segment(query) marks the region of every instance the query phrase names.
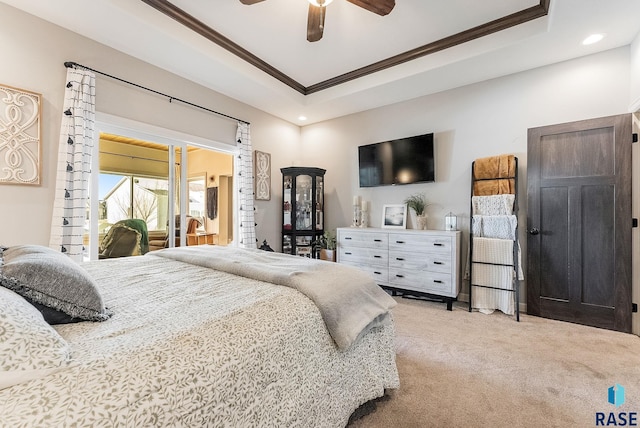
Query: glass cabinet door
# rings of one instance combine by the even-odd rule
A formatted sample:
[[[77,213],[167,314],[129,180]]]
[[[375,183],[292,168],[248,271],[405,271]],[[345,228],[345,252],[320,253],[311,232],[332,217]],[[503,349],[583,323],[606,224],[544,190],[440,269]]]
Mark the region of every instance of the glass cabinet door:
[[[283,181],[284,185],[283,192],[283,230],[292,230],[292,178],[290,175],[284,177]]]
[[[300,231],[307,230],[312,230],[312,223],[311,219],[312,207],[312,177],[308,175],[300,175],[296,177],[296,230]]]
[[[323,205],[324,203],[323,198],[324,194],[323,181],[323,176],[316,176],[316,187],[315,204],[316,230],[324,230],[323,219]]]

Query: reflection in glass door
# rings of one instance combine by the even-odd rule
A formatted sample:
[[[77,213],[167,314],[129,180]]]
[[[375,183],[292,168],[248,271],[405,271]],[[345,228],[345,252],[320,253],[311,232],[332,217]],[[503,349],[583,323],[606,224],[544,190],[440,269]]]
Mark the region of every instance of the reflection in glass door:
[[[188,215],[197,219],[198,219],[201,229],[204,224],[206,215],[206,181],[204,176],[197,176],[188,178]]]
[[[101,173],[99,179],[99,210],[98,225],[99,231],[103,231],[110,226],[121,220],[134,218],[144,220],[149,231],[166,230],[168,199],[168,178],[152,178],[135,176],[131,175],[127,176],[115,174]]]

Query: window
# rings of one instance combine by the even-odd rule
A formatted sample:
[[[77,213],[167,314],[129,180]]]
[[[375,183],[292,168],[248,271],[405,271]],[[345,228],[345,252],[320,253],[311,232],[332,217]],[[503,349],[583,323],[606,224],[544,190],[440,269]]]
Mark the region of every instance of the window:
[[[107,227],[123,219],[135,218],[144,220],[149,231],[160,230],[166,230],[168,210],[168,180],[163,178],[151,178],[132,175],[121,175],[106,173],[100,173],[99,180],[99,232],[103,232]]]

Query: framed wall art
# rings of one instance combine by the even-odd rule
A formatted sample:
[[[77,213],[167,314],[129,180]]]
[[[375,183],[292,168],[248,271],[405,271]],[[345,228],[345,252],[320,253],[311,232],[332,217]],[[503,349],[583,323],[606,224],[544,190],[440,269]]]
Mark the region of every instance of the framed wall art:
[[[404,229],[406,228],[407,206],[406,204],[394,204],[390,205],[383,205],[382,224],[382,228]]]
[[[41,95],[33,92],[0,84],[0,184],[20,184],[39,185],[41,177]]]
[[[270,155],[271,154],[255,150],[254,153],[254,175],[255,197],[256,200],[270,200],[271,196],[271,166]]]
[[[39,185],[41,178],[41,95],[33,92],[0,84],[0,184],[16,184]]]

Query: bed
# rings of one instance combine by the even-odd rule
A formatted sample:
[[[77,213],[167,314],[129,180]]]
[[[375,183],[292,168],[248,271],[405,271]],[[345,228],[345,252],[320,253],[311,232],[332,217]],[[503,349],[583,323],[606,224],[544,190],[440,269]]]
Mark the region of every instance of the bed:
[[[99,294],[98,312],[87,316],[95,320],[48,325],[40,311],[33,312],[34,291],[23,283],[30,279],[11,271],[17,259],[9,257],[14,247],[4,250],[4,265],[0,265],[0,337],[10,338],[0,343],[0,426],[22,427],[47,426],[296,427],[345,427],[353,411],[365,402],[384,395],[385,390],[400,387],[395,361],[394,330],[391,309],[396,302],[358,270],[337,264],[275,253],[216,246],[198,246],[155,251],[142,256],[88,262],[78,267]],[[48,256],[58,263],[59,253],[26,245],[29,263],[41,264]],[[42,335],[47,340],[24,345]],[[15,330],[21,318],[25,332]],[[77,268],[70,265],[60,270],[65,273]],[[81,291],[74,294],[86,299]]]

